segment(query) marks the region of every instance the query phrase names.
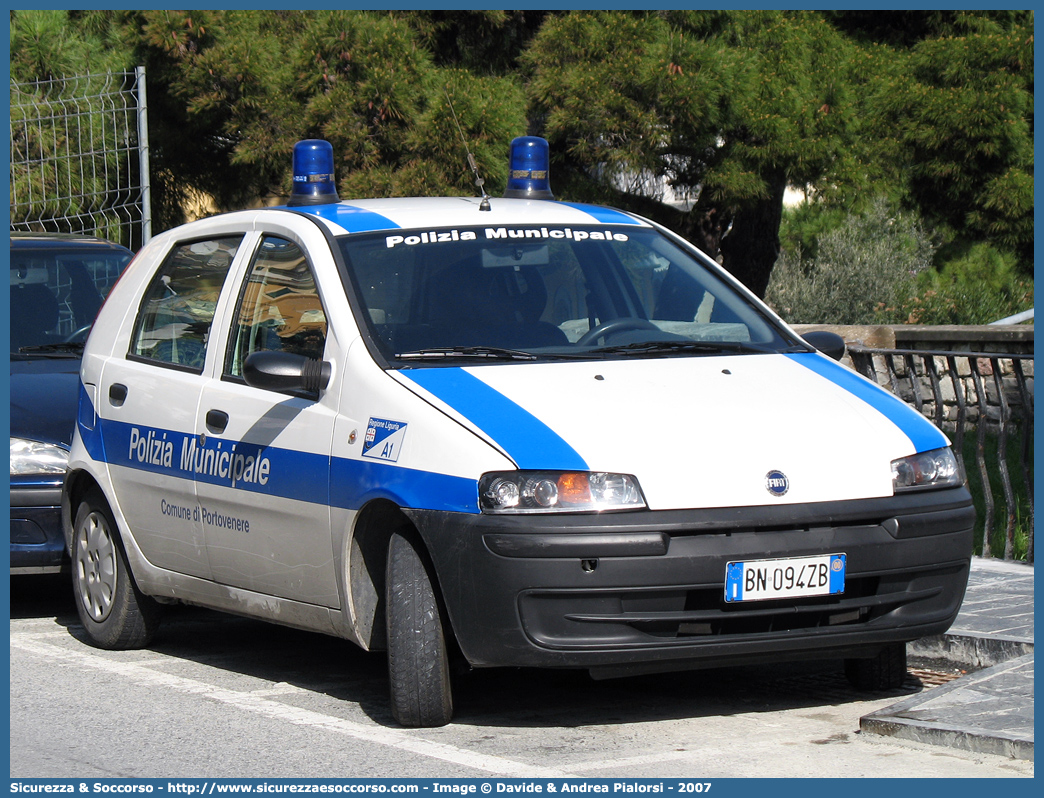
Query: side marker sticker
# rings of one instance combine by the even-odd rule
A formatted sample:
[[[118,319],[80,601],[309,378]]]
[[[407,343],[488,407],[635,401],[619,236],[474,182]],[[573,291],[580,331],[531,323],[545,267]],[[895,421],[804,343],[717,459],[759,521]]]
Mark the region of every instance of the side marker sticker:
[[[398,421],[371,417],[368,422],[363,444],[362,453],[363,457],[391,462],[397,462],[406,432],[407,423]]]

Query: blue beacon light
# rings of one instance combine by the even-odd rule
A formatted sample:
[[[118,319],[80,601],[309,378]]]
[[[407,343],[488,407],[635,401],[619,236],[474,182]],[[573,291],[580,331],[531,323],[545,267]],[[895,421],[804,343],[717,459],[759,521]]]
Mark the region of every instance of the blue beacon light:
[[[504,196],[510,198],[554,200],[554,196],[550,189],[549,178],[549,144],[544,138],[531,136],[513,138],[510,149],[509,177]]]
[[[316,205],[340,202],[334,182],[333,154],[332,146],[328,141],[311,139],[296,142],[293,152],[293,183],[292,194],[286,206]]]

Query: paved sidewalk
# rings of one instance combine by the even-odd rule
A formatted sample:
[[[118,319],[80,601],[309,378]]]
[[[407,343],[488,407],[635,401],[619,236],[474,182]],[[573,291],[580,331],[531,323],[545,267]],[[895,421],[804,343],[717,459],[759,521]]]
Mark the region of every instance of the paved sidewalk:
[[[862,718],[860,724],[865,731],[996,755],[1033,760],[1033,668],[1033,565],[974,558],[967,593],[957,620],[945,635],[920,640],[907,646],[910,656],[943,660],[958,667],[979,669],[948,684],[928,690]]]

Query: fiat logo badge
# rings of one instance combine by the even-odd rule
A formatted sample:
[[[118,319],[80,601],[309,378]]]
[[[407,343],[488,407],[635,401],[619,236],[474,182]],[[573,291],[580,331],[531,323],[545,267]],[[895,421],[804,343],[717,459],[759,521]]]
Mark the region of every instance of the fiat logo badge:
[[[765,486],[769,493],[776,497],[782,497],[789,491],[789,479],[784,473],[778,470],[772,470],[766,474],[765,481]]]

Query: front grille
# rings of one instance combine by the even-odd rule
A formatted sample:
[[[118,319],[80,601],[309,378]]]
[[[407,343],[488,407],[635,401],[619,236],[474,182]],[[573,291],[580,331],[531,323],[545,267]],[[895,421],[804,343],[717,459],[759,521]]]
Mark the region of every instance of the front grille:
[[[619,600],[619,612],[567,612],[563,618],[574,623],[622,625],[649,637],[664,639],[676,638],[690,640],[694,637],[748,635],[866,623],[905,604],[930,598],[942,592],[939,587],[916,591],[900,590],[893,592],[883,590],[879,576],[848,579],[844,597],[820,597],[728,604],[724,601],[720,587],[623,596]]]

